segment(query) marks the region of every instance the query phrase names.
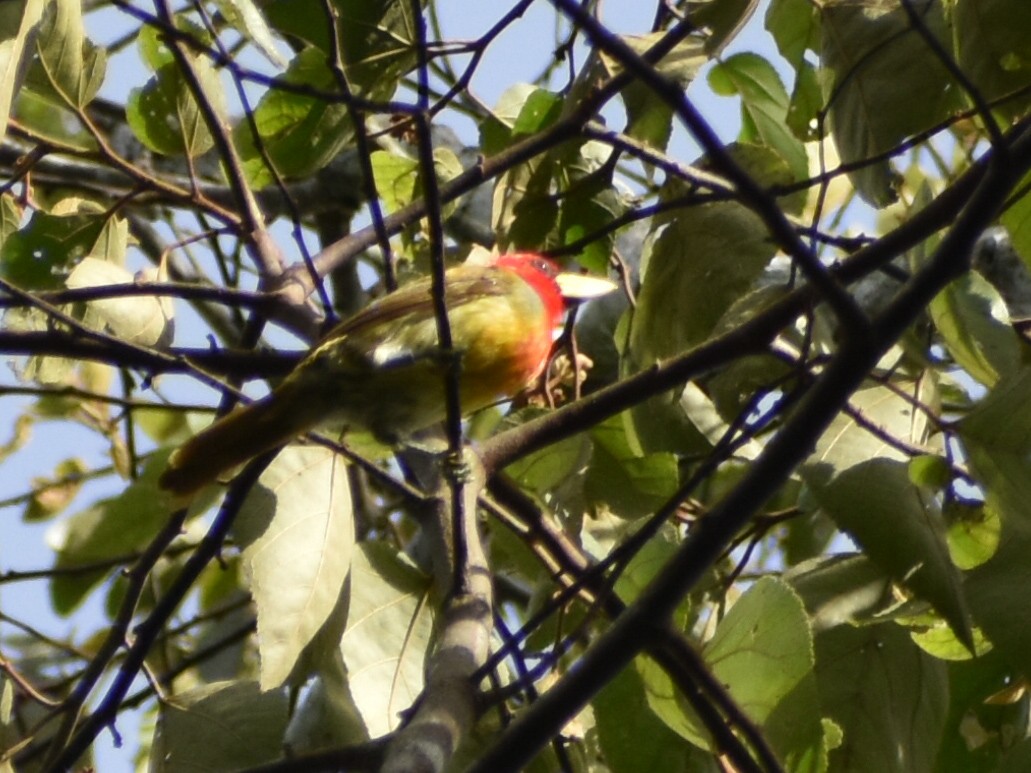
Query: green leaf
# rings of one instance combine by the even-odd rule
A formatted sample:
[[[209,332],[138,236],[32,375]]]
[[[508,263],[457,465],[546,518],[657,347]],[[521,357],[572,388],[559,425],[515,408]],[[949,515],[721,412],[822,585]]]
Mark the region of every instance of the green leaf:
[[[687,37],[676,45],[656,63],[652,67],[658,72],[681,87],[686,89],[708,58],[703,40],[697,37]],[[641,35],[621,35],[619,39],[637,53],[643,55],[653,46],[665,37],[665,31],[658,31]],[[600,58],[609,77],[617,76],[623,69],[619,62],[604,51],[600,51]]]
[[[183,773],[202,770],[215,773],[257,766],[280,758],[283,754],[282,741],[287,724],[288,712],[287,695],[282,691],[262,692],[256,682],[241,681],[215,683],[170,696],[160,704],[160,713],[150,760],[151,770],[162,773]]]
[[[818,633],[840,625],[870,620],[893,604],[890,579],[882,568],[862,554],[839,554],[815,558],[793,567],[784,577],[803,600],[814,632]]]
[[[947,537],[950,554],[954,563],[963,570],[973,569],[983,564],[991,558],[998,548],[1001,530],[1001,520],[998,513],[991,505],[983,504],[974,506],[952,502],[947,504],[946,514],[949,518]]]
[[[672,123],[673,111],[667,102],[656,98],[651,90],[642,84],[636,82],[629,85],[621,94],[627,114],[627,123],[624,133],[628,136],[660,151],[666,151],[672,132]]]
[[[259,149],[263,146],[277,171],[284,177],[305,177],[321,169],[354,138],[354,127],[345,105],[281,89],[271,89],[263,96],[254,112],[254,120],[259,136],[255,138],[249,121],[239,122],[234,129],[234,141],[243,160],[248,179],[255,188],[271,184],[273,178]],[[284,82],[327,91],[335,90],[335,82],[327,65],[325,52],[309,47],[296,54],[283,78]]]
[[[57,464],[52,475],[48,478],[32,478],[32,486],[35,491],[25,508],[23,518],[26,522],[46,520],[62,512],[78,494],[82,486],[82,476],[90,469],[81,459],[73,457],[64,460]]]
[[[281,69],[285,69],[288,61],[278,52],[272,33],[261,11],[253,0],[216,0],[217,5],[225,19],[246,38],[273,64]]]
[[[743,53],[734,55],[715,65],[708,75],[709,83],[715,92],[727,96],[740,94],[743,122],[741,141],[759,143],[767,146],[776,152],[785,160],[795,180],[803,180],[809,177],[807,154],[802,144],[790,130],[786,122],[789,104],[788,95],[778,75],[770,63],[756,54]]]
[[[938,57],[910,21],[897,0],[876,0],[872,3],[858,3],[847,0],[833,0],[822,4],[821,60],[824,70],[822,77],[832,132],[843,163],[858,163],[895,148],[906,137],[941,123],[956,108],[958,92]],[[861,197],[875,207],[882,207],[896,200],[893,171],[887,160],[851,171],[849,176]],[[923,4],[922,22],[948,50],[949,44],[941,3]]]
[[[586,434],[577,434],[553,444],[542,450],[518,459],[505,468],[505,472],[521,485],[542,496],[551,495],[561,488],[572,486],[574,491],[581,488],[583,484],[577,472],[587,466],[591,456],[593,445]],[[544,414],[540,411],[528,410],[518,415],[525,420]],[[506,421],[505,426],[515,426],[515,422]]]
[[[613,185],[612,177],[613,167],[607,164],[610,149],[598,143],[588,142],[580,146],[573,146],[560,162],[556,170],[562,186],[562,198],[557,226],[561,243],[566,246],[591,235],[596,237],[581,249],[576,259],[581,267],[600,274],[607,273],[616,236],[613,230],[601,237],[596,235],[625,212],[625,204]]]
[[[1019,700],[1004,704],[989,699],[1012,685],[1012,669],[1000,653],[994,651],[976,659],[948,663],[949,685],[949,713],[935,767],[936,773],[998,773],[1000,758],[1011,743],[1010,739],[1022,737],[1025,733],[1026,701]]]
[[[631,329],[629,356],[636,370],[646,367],[657,361],[686,351],[705,340],[732,304],[748,291],[776,251],[765,226],[756,213],[736,202],[715,202],[676,210],[675,214],[656,223],[655,230],[662,229],[642,270],[643,276]],[[733,150],[738,159],[766,182],[787,182],[791,178],[783,162],[769,149],[756,146],[736,146]],[[681,192],[678,186],[670,185],[664,192],[663,198],[673,198]]]
[[[176,62],[161,66],[142,89],[133,89],[126,107],[126,118],[137,137],[151,150],[167,155],[187,154],[191,158],[201,155],[212,147],[213,139],[195,97]],[[216,114],[226,123],[228,113],[217,72],[208,59],[185,52],[202,86],[204,98],[214,109]]]
[[[353,558],[349,624],[339,645],[349,676],[349,689],[370,737],[376,738],[397,728],[402,719],[401,712],[410,708],[421,691],[424,683],[424,668],[432,637],[434,612],[428,596],[430,581],[410,563],[385,545],[377,543],[361,543]]]
[[[806,142],[818,141],[824,135],[819,124],[819,117],[823,108],[823,100],[816,68],[808,62],[804,62],[796,78],[788,109],[786,121],[795,136]]]
[[[15,104],[12,113],[25,128],[42,139],[51,141],[58,145],[66,145],[85,152],[94,152],[98,149],[95,140],[81,125],[71,109],[59,102],[51,95],[38,94],[35,90],[25,87],[16,95]]]
[[[672,496],[678,485],[678,466],[674,454],[661,452],[643,454],[632,444],[622,417],[615,416],[596,426],[591,431],[594,447],[591,464],[588,470],[585,490],[588,500],[624,518],[637,518],[650,514]]]
[[[1031,553],[1031,403],[1027,398],[1031,385],[1031,369],[1026,368],[1000,381],[992,391],[957,427],[977,481],[984,491],[986,507],[1001,518],[1001,533],[998,539],[998,548],[989,560],[969,573],[967,587],[968,595],[975,620],[997,648],[1003,650],[1009,659],[1027,673],[1031,673],[1031,611],[1023,601],[1024,592],[1031,584],[1031,563],[1026,559]]]
[[[113,334],[133,343],[150,346],[163,342],[170,342],[171,335],[169,314],[172,306],[153,296],[127,296],[122,298],[113,298],[90,301],[88,305],[92,308],[103,323]],[[87,257],[78,264],[66,280],[66,285],[72,289],[134,284],[133,275],[119,266],[105,260]]]
[[[840,726],[844,733],[842,745],[831,752],[829,769],[837,773],[908,773],[932,770],[948,709],[948,685],[945,664],[921,651],[898,625],[890,623],[859,628],[843,625],[818,635],[815,640],[816,670],[822,713]]]
[[[948,461],[945,457],[932,454],[926,454],[912,458],[907,469],[910,480],[915,486],[937,491],[944,490],[950,483],[952,479],[952,472]]]
[[[956,637],[953,631],[944,620],[936,618],[929,623],[924,623],[913,627],[908,620],[899,621],[912,628],[910,637],[924,651],[939,659],[949,661],[961,661],[983,656],[992,649],[992,645],[978,628],[972,630],[972,651]]]
[[[673,214],[655,217],[652,234],[645,242],[641,266],[643,275],[636,306],[630,318],[630,332],[622,363],[626,371],[635,372],[686,352],[712,335],[757,280],[776,251],[759,216],[736,202],[715,202],[674,210]],[[678,393],[667,393],[632,408],[633,422],[644,446],[652,450],[674,450],[682,454],[690,448],[704,450],[708,445],[686,414]],[[790,174],[785,163],[768,148],[755,145],[733,147],[735,157],[765,181],[789,181]],[[666,185],[661,198],[673,200],[685,192],[675,181]]]
[[[36,34],[40,19],[46,4],[43,0],[26,0],[22,2],[11,2],[0,5],[0,137],[5,133],[14,96],[18,92],[24,77],[28,59],[32,52],[32,42]]]
[[[807,50],[815,50],[819,40],[819,7],[807,0],[772,0],[767,10],[765,21],[765,27],[772,36],[780,53],[798,73],[805,65],[803,58]]]
[[[826,770],[823,730],[820,720],[821,710],[813,677],[813,643],[804,608],[799,598],[787,584],[771,577],[763,577],[738,600],[718,625],[712,639],[705,644],[702,655],[717,679],[725,685],[737,704],[761,729],[789,770]],[[654,663],[638,659],[638,669],[644,678],[649,705],[676,733],[702,748],[711,748],[708,735],[663,672]]]
[[[512,140],[516,139],[523,135],[531,135],[546,128],[558,120],[562,107],[562,98],[555,93],[538,88],[529,93],[518,115],[512,125]]]
[[[1017,93],[1031,84],[1031,43],[1026,32],[1031,26],[1031,5],[1020,0],[955,0],[952,4],[952,27],[956,41],[957,63],[985,101],[990,102],[1007,95]],[[993,109],[1007,121],[1021,117],[1027,110],[1026,96],[1006,101]]]
[[[164,468],[168,453],[158,452],[149,458],[139,478],[131,483],[118,496],[102,500],[58,523],[50,536],[56,555],[55,568],[65,569],[124,557],[144,548],[166,523],[172,508],[167,495],[157,487],[157,477]],[[57,613],[67,615],[74,611],[96,584],[120,566],[116,562],[111,569],[85,573],[57,573],[50,580],[51,601]]]
[[[61,288],[64,272],[92,251],[105,225],[104,217],[91,214],[53,215],[35,210],[25,227],[10,235],[0,246],[0,275],[22,289],[31,290]]]
[[[1011,374],[1019,367],[1021,358],[1020,343],[1011,325],[1006,305],[996,289],[977,273],[969,272],[961,278],[951,283],[931,302],[929,309],[933,322],[942,336],[945,345],[956,361],[970,376],[986,386],[992,386],[1003,376]]]
[[[816,448],[803,467],[807,482],[817,485],[827,484],[834,476],[868,460],[877,459],[908,462],[910,458],[896,446],[885,441],[883,437],[871,432],[852,416],[841,412],[817,442]],[[863,420],[876,427],[884,434],[910,442],[922,443],[924,438],[914,434],[915,420],[912,401],[904,396],[915,388],[915,384],[899,382],[891,389],[884,386],[872,386],[859,389],[851,397],[849,404]]]
[[[414,159],[385,151],[374,151],[371,155],[371,162],[376,189],[382,199],[388,213],[395,212],[411,203],[417,195],[418,164]]]
[[[103,82],[106,63],[106,53],[104,49],[96,47],[86,39],[83,23],[81,0],[53,0],[48,6],[48,11],[36,42],[39,61],[51,91],[70,107],[80,109],[89,103],[99,90]]]
[[[612,186],[611,149],[601,143],[590,141],[571,141],[509,170],[499,179],[494,191],[492,221],[501,250],[531,249],[537,250],[571,244],[600,231],[624,211],[623,201]],[[481,136],[485,153],[497,153],[523,134],[538,132],[553,123],[560,115],[563,103],[556,94],[517,83],[504,93],[493,116],[481,124]],[[581,265],[599,271],[607,269],[614,233],[598,237],[583,247],[579,257]]]
[[[377,100],[385,100],[392,97],[402,76],[417,65],[415,42],[416,21],[412,2],[395,2],[391,0],[333,0],[336,27],[345,74],[353,94]],[[323,62],[330,50],[326,12],[322,0],[276,0],[263,6],[270,24],[285,35],[298,37],[318,48]]]
[[[328,664],[305,690],[301,702],[293,713],[284,739],[294,754],[302,754],[332,747],[341,747],[365,742],[369,740],[360,714],[351,694],[341,658],[337,657]]]
[[[633,556],[627,565],[619,574],[616,584],[616,590],[622,600],[628,604],[636,600],[655,578],[676,552],[680,540],[674,528],[670,527],[661,530],[647,541]],[[679,630],[686,630],[690,624],[690,599],[684,599],[674,615],[674,626]]]
[[[433,148],[433,165],[438,184],[443,184],[452,180],[464,171],[460,160],[454,151],[446,147]],[[446,219],[452,216],[459,205],[456,200],[442,204],[441,214]],[[418,195],[422,196],[425,187],[420,168],[417,184]]]
[[[556,162],[549,154],[537,157],[506,172],[500,177],[495,188],[492,211],[492,225],[498,237],[498,246],[504,251],[517,251],[521,249],[540,249],[547,246],[547,237],[553,230],[558,219],[559,207],[552,185]]]
[[[714,403],[696,383],[688,383],[681,394],[679,403],[688,419],[706,438],[713,448],[721,441],[733,434],[730,424],[722,418]],[[761,453],[763,446],[759,441],[753,439],[743,443],[735,448],[734,456],[735,460],[754,460]],[[720,496],[720,489],[711,487],[729,465],[723,465],[720,471],[710,479],[710,495],[714,500]],[[735,411],[733,415],[737,416],[739,412]],[[730,475],[736,479],[737,475]]]
[[[330,618],[341,597],[349,571],[354,543],[354,531],[350,489],[343,459],[324,447],[290,447],[279,454],[251,491],[237,519],[235,532],[243,548],[244,567],[257,610],[262,690],[280,686],[289,678],[302,654]]]
[[[719,625],[713,638],[704,646],[703,656],[719,680],[727,685],[736,702],[754,720],[762,724],[764,733],[790,769],[826,769],[826,763],[818,764],[823,731],[819,721],[820,713],[812,672],[814,661],[812,636],[801,601],[788,584],[771,577],[763,577],[734,604]],[[809,764],[802,766],[799,762],[809,758]]]
[[[4,245],[9,237],[18,231],[23,216],[24,208],[10,191],[0,194],[0,248]]]
[[[9,750],[14,748],[21,739],[17,728],[12,721],[12,710],[14,703],[14,683],[6,676],[0,676],[0,749]],[[15,773],[11,759],[2,759],[0,763],[0,773]]]
[[[621,93],[627,117],[626,135],[645,144],[664,150],[671,136],[673,110],[665,101],[657,98],[651,88],[633,78]],[[706,49],[707,39],[700,34],[685,38],[652,67],[685,90],[709,57]],[[568,95],[567,102],[571,105],[578,104],[623,70],[621,63],[602,49],[595,49],[578,75]],[[644,35],[620,35],[619,39],[639,54],[643,54],[665,36],[664,30]]]
[[[636,80],[622,90],[621,95],[627,114],[626,134],[635,139],[663,151],[667,146],[671,135],[672,123],[672,109],[664,100],[658,99],[650,88]],[[688,37],[681,41],[653,67],[685,89],[696,76],[700,67],[708,61],[707,42],[699,37]],[[640,36],[623,36],[622,40],[639,53],[643,53],[663,36],[663,31]],[[607,77],[614,77],[622,68],[602,52],[601,59]]]
[[[140,29],[136,42],[140,57],[148,68],[154,73],[165,65],[174,64],[175,58],[163,33],[155,26],[143,25]],[[207,42],[208,35],[202,30],[189,25],[183,17],[179,16],[176,20],[178,26],[193,35],[197,35],[199,40]]]
[[[715,57],[750,19],[759,4],[755,0],[696,0],[691,5],[691,22],[705,29],[707,34],[706,43],[706,52]]]
[[[490,115],[481,122],[479,129],[482,150],[487,155],[494,155],[511,144],[513,128],[527,104],[540,89],[528,83],[515,83],[504,90]],[[542,97],[535,98],[542,101]]]
[[[823,510],[863,548],[864,552],[901,583],[932,604],[949,623],[960,639],[972,649],[973,645],[970,620],[960,574],[951,560],[946,543],[943,519],[934,499],[911,485],[905,463],[882,458],[874,458],[855,465],[835,477],[826,485],[814,485],[814,493]]]
[[[1012,244],[1026,266],[1031,266],[1031,174],[1027,174],[1013,190],[1023,192],[1002,214],[1000,220],[1009,233]]]
[[[650,707],[641,676],[635,668],[626,668],[597,695],[592,704],[600,746],[608,768],[614,773],[637,773],[644,770],[654,773],[681,773],[686,770],[687,749],[674,732],[656,716]]]

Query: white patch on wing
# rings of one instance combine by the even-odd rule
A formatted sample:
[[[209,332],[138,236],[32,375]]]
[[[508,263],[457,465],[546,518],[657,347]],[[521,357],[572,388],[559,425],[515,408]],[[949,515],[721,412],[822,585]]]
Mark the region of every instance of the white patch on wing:
[[[410,365],[417,360],[425,357],[436,351],[436,327],[432,319],[414,324],[403,325],[375,345],[369,356],[372,366],[380,368],[395,368]]]
[[[376,346],[372,352],[371,361],[374,367],[388,367],[399,362],[407,361],[411,361],[412,357],[410,348],[399,341],[393,340],[388,340]]]

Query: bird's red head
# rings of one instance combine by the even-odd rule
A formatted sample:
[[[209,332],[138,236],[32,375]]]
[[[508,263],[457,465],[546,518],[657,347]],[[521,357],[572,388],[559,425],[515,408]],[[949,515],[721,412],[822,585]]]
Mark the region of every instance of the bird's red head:
[[[500,256],[495,264],[499,267],[511,271],[519,276],[537,292],[545,306],[548,315],[553,327],[560,322],[565,305],[561,289],[557,280],[560,273],[558,266],[550,260],[534,253],[513,253]]]

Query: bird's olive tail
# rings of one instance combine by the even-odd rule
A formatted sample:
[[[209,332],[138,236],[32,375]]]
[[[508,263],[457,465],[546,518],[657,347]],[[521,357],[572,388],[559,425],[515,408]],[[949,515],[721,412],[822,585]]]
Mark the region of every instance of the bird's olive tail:
[[[305,411],[292,410],[290,401],[274,399],[270,396],[233,411],[200,432],[172,453],[167,467],[159,479],[159,487],[179,495],[188,495],[213,482],[226,472],[256,456],[285,443],[311,427],[312,422]]]

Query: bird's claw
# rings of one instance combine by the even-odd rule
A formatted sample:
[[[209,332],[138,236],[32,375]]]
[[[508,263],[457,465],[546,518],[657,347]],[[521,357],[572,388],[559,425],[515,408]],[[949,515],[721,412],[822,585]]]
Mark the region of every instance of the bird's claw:
[[[465,448],[460,451],[451,451],[446,454],[444,458],[444,472],[447,479],[456,483],[464,485],[470,482],[472,478],[472,467],[466,458],[465,453]]]

